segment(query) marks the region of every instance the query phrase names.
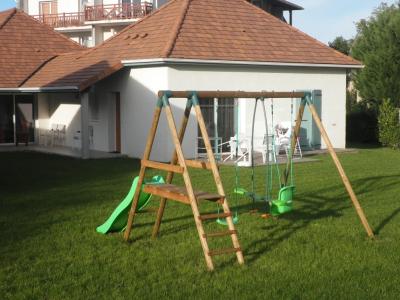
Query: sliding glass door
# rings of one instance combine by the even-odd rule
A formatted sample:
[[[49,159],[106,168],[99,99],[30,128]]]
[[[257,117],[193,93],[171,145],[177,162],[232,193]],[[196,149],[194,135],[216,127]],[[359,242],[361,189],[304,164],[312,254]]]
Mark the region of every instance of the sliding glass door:
[[[13,144],[34,142],[34,99],[33,95],[0,95],[0,144]]]
[[[0,144],[7,144],[14,143],[14,124],[13,120],[14,116],[14,101],[12,95],[0,95]]]
[[[16,95],[15,98],[15,103],[16,125],[16,143],[24,143],[26,144],[30,142],[34,142],[34,124],[33,95]]]

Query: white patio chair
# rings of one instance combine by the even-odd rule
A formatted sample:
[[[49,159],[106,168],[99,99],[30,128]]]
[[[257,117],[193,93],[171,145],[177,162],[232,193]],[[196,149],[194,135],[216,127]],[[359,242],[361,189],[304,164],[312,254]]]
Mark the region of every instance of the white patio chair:
[[[291,122],[286,121],[284,122],[278,123],[275,127],[276,136],[275,141],[275,155],[277,155],[278,156],[281,150],[284,150],[287,157],[289,154],[289,150],[291,142],[291,137],[293,129]],[[299,137],[297,137],[294,151],[293,156],[294,158],[297,154],[301,159],[302,157],[302,152],[300,144]]]

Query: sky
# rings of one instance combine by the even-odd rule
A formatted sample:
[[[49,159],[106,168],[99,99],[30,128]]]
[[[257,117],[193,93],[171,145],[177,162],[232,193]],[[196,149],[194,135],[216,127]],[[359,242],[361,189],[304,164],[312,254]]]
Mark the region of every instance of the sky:
[[[289,0],[305,8],[303,11],[295,11],[293,19],[294,26],[325,43],[331,41],[338,36],[343,36],[346,38],[352,38],[356,33],[356,28],[355,23],[361,19],[370,16],[373,10],[381,4],[382,0]],[[16,6],[14,0],[0,0],[0,11],[6,9]],[[390,4],[397,2],[397,0],[385,0]]]

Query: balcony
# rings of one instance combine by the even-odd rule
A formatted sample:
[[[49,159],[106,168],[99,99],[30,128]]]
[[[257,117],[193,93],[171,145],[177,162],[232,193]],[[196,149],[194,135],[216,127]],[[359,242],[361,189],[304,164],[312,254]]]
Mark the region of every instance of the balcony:
[[[139,19],[149,14],[153,11],[153,7],[152,3],[144,2],[143,3],[121,4],[123,3],[115,4],[103,5],[85,6],[84,12],[68,13],[57,14],[35,15],[33,17],[41,22],[46,24],[54,28],[65,27],[73,27],[85,25],[86,22],[127,20]]]

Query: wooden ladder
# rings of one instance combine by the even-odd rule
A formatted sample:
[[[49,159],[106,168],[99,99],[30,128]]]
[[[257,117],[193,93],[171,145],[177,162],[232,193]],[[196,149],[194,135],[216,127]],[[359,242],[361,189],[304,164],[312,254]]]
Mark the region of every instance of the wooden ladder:
[[[157,106],[154,113],[153,120],[141,165],[139,176],[138,187],[143,185],[146,168],[150,168],[167,171],[166,184],[148,184],[144,186],[143,191],[160,197],[161,199],[152,236],[156,237],[158,234],[167,199],[174,200],[191,206],[196,226],[208,269],[213,271],[214,267],[212,257],[218,255],[235,253],[239,264],[244,264],[243,254],[240,246],[236,230],[234,226],[232,216],[220,177],[219,170],[214,155],[196,93],[191,93],[187,95],[187,103],[179,132],[177,131],[169,101],[170,96],[168,92],[163,92],[158,99]],[[206,147],[208,162],[192,160],[186,160],[183,154],[182,143],[192,107],[194,108],[195,113],[200,130]],[[174,154],[169,164],[151,161],[149,159],[156,133],[162,109],[164,108],[175,148]],[[192,184],[188,170],[188,167],[211,170],[217,189],[217,193],[211,193],[194,190]],[[203,221],[218,218],[225,218],[228,226],[228,230],[210,233],[205,233],[203,225]],[[223,209],[223,213],[217,214],[205,214],[201,215],[198,206],[201,200],[213,201],[221,204]],[[210,250],[207,241],[210,238],[219,237],[230,236],[233,247],[224,249]],[[136,189],[128,219],[128,222],[124,237],[128,241],[131,232],[137,206],[141,189]],[[171,184],[175,173],[182,174],[185,186],[181,187]]]

